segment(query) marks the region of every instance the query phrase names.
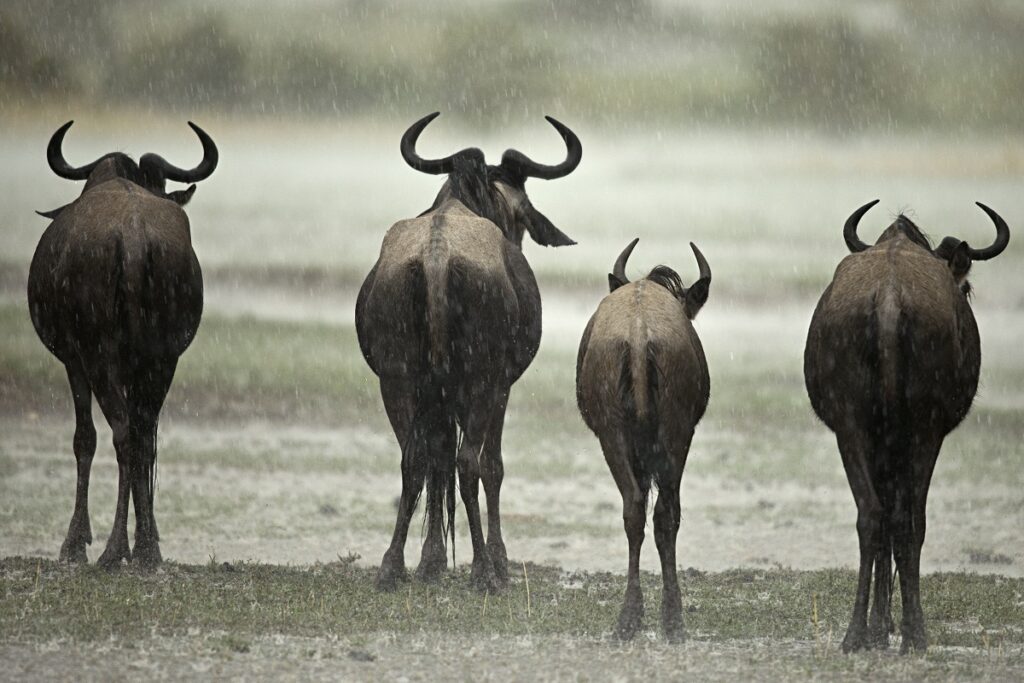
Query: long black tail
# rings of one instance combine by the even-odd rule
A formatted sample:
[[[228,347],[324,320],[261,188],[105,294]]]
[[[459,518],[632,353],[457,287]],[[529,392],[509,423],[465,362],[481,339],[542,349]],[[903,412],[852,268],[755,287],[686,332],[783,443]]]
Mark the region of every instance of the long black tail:
[[[665,450],[660,442],[658,400],[660,377],[654,348],[649,343],[639,350],[627,345],[623,346],[619,380],[620,403],[631,449],[631,466],[642,492],[646,497],[652,482],[660,488],[668,473]]]
[[[873,479],[883,509],[882,530],[880,541],[882,551],[891,563],[896,544],[912,543],[914,538],[913,517],[915,491],[910,450],[912,424],[906,390],[906,367],[913,351],[909,347],[906,316],[899,310],[894,292],[886,292],[878,302],[871,332],[876,362],[876,389],[874,423],[877,427],[873,437],[875,453]],[[893,584],[888,591],[891,600]],[[897,578],[893,572],[892,583]]]

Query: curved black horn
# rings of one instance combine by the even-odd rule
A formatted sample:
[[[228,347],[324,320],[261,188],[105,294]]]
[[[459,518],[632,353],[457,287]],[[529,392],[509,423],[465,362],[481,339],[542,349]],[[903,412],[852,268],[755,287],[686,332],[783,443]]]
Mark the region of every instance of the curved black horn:
[[[857,229],[859,222],[865,213],[878,203],[880,200],[876,199],[862,206],[854,212],[846,221],[843,232],[845,241],[850,251],[854,253],[862,251],[870,247],[860,239],[857,234]]]
[[[619,255],[613,267],[613,275],[619,280],[621,284],[626,284],[630,282],[627,278],[624,271],[628,259],[640,238],[634,238]]]
[[[65,134],[75,121],[71,120],[59,128],[52,136],[47,147],[47,160],[51,169],[57,176],[71,180],[85,180],[100,161],[98,160],[79,168],[71,167],[62,155],[62,144]]]
[[[412,124],[402,136],[400,148],[403,158],[409,166],[416,170],[424,173],[437,175],[450,173],[453,168],[455,155],[433,160],[424,159],[418,155],[415,148],[419,136],[428,124],[438,116],[440,112],[435,112],[424,117]]]
[[[577,136],[566,126],[552,117],[545,116],[546,120],[558,131],[567,147],[567,155],[564,161],[556,165],[545,165],[535,162],[517,150],[509,149],[503,155],[500,165],[524,178],[533,177],[549,180],[563,177],[574,171],[582,159],[582,146]]]
[[[972,260],[988,260],[998,255],[1004,251],[1008,244],[1010,236],[1009,228],[1004,219],[993,210],[984,204],[977,202],[975,203],[988,215],[995,225],[997,234],[996,238],[992,245],[983,249],[978,249],[968,248],[968,252]]]
[[[698,264],[699,270],[699,279],[706,283],[710,283],[712,277],[710,267],[704,256],[698,248],[693,242],[689,242]]]
[[[158,155],[154,154],[146,154],[140,160],[140,166],[152,165],[159,170],[165,179],[185,183],[194,183],[205,179],[213,173],[217,166],[219,159],[218,149],[210,136],[190,120],[187,124],[194,130],[202,143],[204,156],[201,162],[194,169],[186,170],[174,166]]]

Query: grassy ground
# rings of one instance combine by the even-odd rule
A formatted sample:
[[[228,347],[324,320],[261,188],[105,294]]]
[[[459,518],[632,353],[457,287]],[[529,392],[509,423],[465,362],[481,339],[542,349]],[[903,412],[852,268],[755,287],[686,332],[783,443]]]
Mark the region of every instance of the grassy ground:
[[[683,579],[685,616],[690,642],[678,649],[661,642],[657,624],[660,578],[646,572],[642,580],[647,602],[646,629],[634,644],[617,644],[607,637],[620,605],[623,577],[604,573],[567,572],[556,568],[515,562],[511,585],[499,595],[480,595],[469,588],[467,571],[450,572],[435,586],[412,582],[387,595],[373,588],[374,571],[355,566],[351,557],[306,569],[211,560],[205,565],[168,564],[151,576],[127,570],[111,575],[95,567],[68,568],[35,557],[0,560],[0,640],[8,652],[30,653],[32,644],[51,643],[84,651],[116,644],[120,657],[161,648],[156,641],[169,641],[222,665],[257,672],[270,652],[285,642],[304,670],[316,674],[320,660],[337,660],[337,669],[374,677],[419,649],[419,674],[425,677],[437,665],[424,665],[423,654],[459,645],[499,655],[499,667],[487,658],[462,658],[465,673],[495,677],[506,667],[519,679],[538,650],[566,649],[570,659],[588,660],[577,673],[582,678],[632,677],[656,660],[655,678],[674,677],[681,662],[703,678],[777,678],[795,671],[833,678],[869,676],[889,678],[1007,676],[1024,674],[1024,581],[964,574],[936,574],[922,582],[932,647],[926,657],[901,658],[871,654],[845,658],[835,651],[845,625],[854,575],[848,570],[799,571],[738,569],[720,573],[687,572]],[[551,674],[565,666],[555,657]],[[722,660],[739,668],[722,670]],[[714,662],[699,661],[715,651]]]

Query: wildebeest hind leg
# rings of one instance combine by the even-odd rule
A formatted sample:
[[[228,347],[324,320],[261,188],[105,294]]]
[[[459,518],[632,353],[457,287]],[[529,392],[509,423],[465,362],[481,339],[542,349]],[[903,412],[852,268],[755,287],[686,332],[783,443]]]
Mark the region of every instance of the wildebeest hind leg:
[[[105,368],[100,368],[99,372],[90,375],[91,385],[94,389],[97,400],[112,431],[118,469],[118,487],[117,500],[113,525],[105,548],[97,563],[107,569],[117,568],[123,560],[131,560],[127,529],[128,508],[130,499],[132,448],[129,426],[129,414],[125,394],[114,380],[108,376]]]
[[[860,559],[855,602],[850,624],[842,643],[843,652],[856,651],[866,646],[868,604],[873,565],[880,542],[882,513],[881,504],[870,475],[871,444],[862,432],[853,429],[843,434],[837,433],[837,439],[845,471],[858,508],[857,529],[859,539]]]
[[[677,454],[666,454],[670,459],[665,473],[658,479],[659,490],[654,512],[655,540],[660,559],[663,583],[663,592],[661,610],[661,618],[664,635],[669,642],[682,642],[685,638],[680,591],[676,569],[676,555],[677,539],[680,522],[680,505],[679,494],[683,463],[689,446],[688,441],[680,459]]]
[[[507,552],[502,536],[500,516],[500,491],[503,480],[503,465],[501,445],[504,421],[508,398],[508,389],[495,406],[481,460],[481,478],[486,497],[488,522],[487,529],[487,549],[498,581],[505,585],[508,578],[508,567]]]
[[[96,433],[91,414],[92,396],[87,377],[78,360],[65,364],[74,404],[76,419],[76,426],[73,443],[77,467],[77,481],[74,511],[71,519],[66,538],[61,547],[59,557],[61,561],[76,563],[86,563],[87,558],[85,546],[93,541],[88,509],[88,495],[91,467],[96,448]]]
[[[621,432],[617,432],[613,437],[600,437],[602,449],[621,496],[623,521],[628,543],[628,563],[627,582],[624,599],[615,631],[615,637],[626,640],[632,639],[642,626],[644,611],[642,594],[639,577],[639,563],[646,519],[647,487],[646,482],[638,481],[631,467],[630,446]]]
[[[177,361],[173,359],[154,361],[136,373],[130,394],[130,434],[135,458],[132,470],[132,495],[136,517],[135,542],[132,554],[134,562],[145,568],[152,568],[160,564],[162,560],[159,544],[159,536],[154,514],[155,472],[157,453],[157,434],[159,415],[174,375]]]
[[[398,506],[396,523],[391,543],[383,558],[377,578],[377,587],[381,590],[394,590],[398,582],[407,578],[404,557],[404,548],[411,519],[419,496],[423,487],[426,470],[426,450],[411,440],[412,426],[415,410],[415,389],[410,383],[399,380],[386,380],[382,378],[380,384],[383,401],[401,450],[402,491]]]
[[[912,440],[910,459],[913,475],[911,479],[912,494],[901,517],[906,525],[894,546],[899,570],[903,611],[901,627],[902,640],[901,653],[906,653],[912,649],[921,653],[927,649],[927,638],[923,612],[920,600],[920,560],[926,529],[926,500],[931,478],[943,438],[925,434]]]
[[[473,556],[470,579],[473,586],[480,591],[498,591],[501,585],[497,577],[484,540],[479,502],[480,459],[489,437],[488,424],[495,402],[488,397],[478,395],[466,401],[469,408],[463,412],[461,422],[464,432],[463,440],[458,452],[457,461],[460,493],[466,510],[473,552]]]

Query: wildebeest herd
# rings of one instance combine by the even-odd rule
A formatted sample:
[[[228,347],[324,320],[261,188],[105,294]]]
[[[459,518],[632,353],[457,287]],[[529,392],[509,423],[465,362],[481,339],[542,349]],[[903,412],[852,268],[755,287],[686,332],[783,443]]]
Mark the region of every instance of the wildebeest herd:
[[[508,579],[508,560],[501,531],[502,433],[510,390],[537,354],[541,336],[541,299],[536,280],[520,248],[524,235],[547,247],[575,244],[532,205],[524,187],[527,178],[558,179],[574,171],[582,159],[582,143],[566,125],[547,117],[566,145],[566,159],[555,165],[541,164],[512,148],[492,167],[475,147],[438,159],[423,159],[416,151],[417,140],[436,113],[415,122],[401,138],[401,155],[413,169],[446,178],[430,209],[391,227],[356,299],[356,330],[361,351],[379,381],[383,403],[401,449],[402,490],[394,532],[378,573],[378,588],[389,591],[406,578],[404,548],[417,501],[426,488],[426,534],[416,576],[435,580],[447,567],[447,540],[453,538],[457,485],[466,511],[473,551],[471,584],[482,591],[500,590]],[[870,246],[857,237],[858,223],[877,200],[852,213],[842,232],[849,249],[813,313],[804,356],[805,383],[815,413],[833,431],[856,504],[860,557],[855,603],[842,649],[886,648],[894,625],[890,610],[894,561],[902,599],[902,650],[923,650],[927,645],[919,593],[919,570],[929,481],[943,440],[966,416],[977,390],[981,343],[969,303],[971,263],[997,257],[1009,243],[1009,227],[995,211],[979,203],[996,227],[996,240],[981,250],[948,236],[937,247],[903,214]],[[179,358],[197,333],[203,305],[203,281],[183,208],[197,187],[167,193],[166,182],[197,183],[216,170],[219,149],[203,130],[190,122],[204,149],[203,161],[191,171],[178,168],[153,153],[134,160],[115,152],[77,169],[65,160],[61,147],[71,121],[54,132],[47,149],[48,165],[61,178],[87,181],[77,200],[41,215],[53,220],[39,242],[29,272],[28,305],[39,338],[66,368],[76,414],[73,448],[78,467],[74,511],[59,558],[83,563],[92,537],[88,513],[89,477],[97,440],[91,414],[93,395],[112,430],[119,478],[113,529],[98,564],[111,569],[128,560],[150,569],[161,561],[153,503],[159,415]],[[576,391],[580,414],[597,438],[619,491],[629,555],[626,591],[615,634],[630,639],[642,625],[643,609],[638,569],[651,486],[657,489],[653,528],[664,582],[660,620],[667,640],[684,637],[675,541],[680,524],[680,483],[691,442],[710,398],[710,370],[692,321],[709,297],[712,268],[692,242],[699,275],[688,287],[671,267],[658,265],[645,277],[630,281],[625,271],[635,238],[616,259],[605,296],[583,332],[577,360]],[[135,502],[135,544],[128,546],[128,501]],[[478,500],[481,481],[487,501],[486,539]]]

